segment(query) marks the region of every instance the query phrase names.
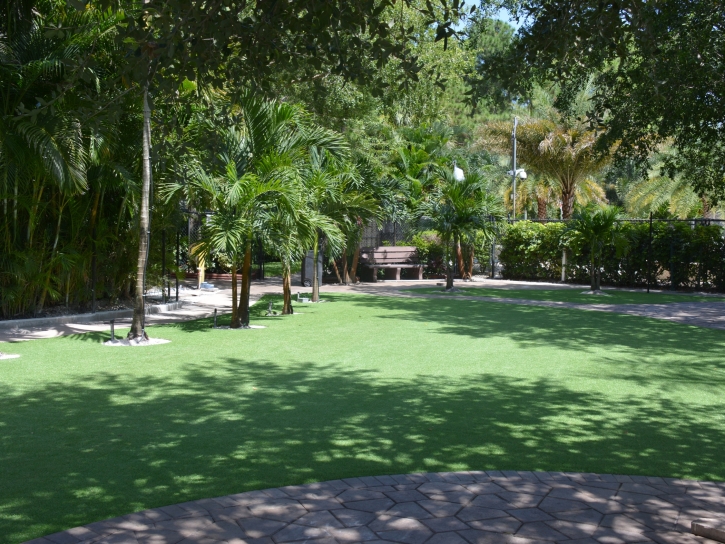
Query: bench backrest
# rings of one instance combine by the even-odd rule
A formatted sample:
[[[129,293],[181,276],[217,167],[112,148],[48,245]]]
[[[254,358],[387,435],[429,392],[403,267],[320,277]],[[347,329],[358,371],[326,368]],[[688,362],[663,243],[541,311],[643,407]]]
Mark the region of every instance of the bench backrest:
[[[413,246],[382,246],[384,247],[366,248],[361,248],[360,259],[363,264],[403,264],[418,263],[418,255],[417,248]]]

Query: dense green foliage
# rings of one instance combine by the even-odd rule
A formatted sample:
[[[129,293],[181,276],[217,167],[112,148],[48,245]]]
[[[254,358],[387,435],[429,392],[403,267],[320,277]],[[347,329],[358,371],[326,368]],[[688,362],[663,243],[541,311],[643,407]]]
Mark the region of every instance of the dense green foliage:
[[[725,243],[721,226],[694,222],[654,222],[652,232],[651,263],[648,267],[650,251],[649,236],[649,224],[645,222],[634,223],[620,222],[616,228],[624,243],[618,248],[611,244],[602,247],[602,263],[601,282],[605,285],[641,287],[646,286],[649,274],[651,285],[677,288],[725,290]],[[512,279],[557,281],[561,280],[562,250],[567,249],[566,281],[578,283],[588,283],[590,279],[590,248],[568,237],[565,223],[541,223],[521,221],[506,227],[498,240],[502,248],[499,257],[505,278]]]
[[[595,85],[588,117],[594,127],[607,129],[602,144],[605,150],[617,141],[619,157],[635,157],[644,167],[652,154],[671,138],[678,153],[668,160],[668,173],[683,172],[700,193],[722,198],[725,194],[725,126],[722,121],[725,117],[725,80],[722,76],[725,69],[725,3],[721,0],[663,0],[652,2],[637,0],[610,1],[592,0],[515,0],[507,3],[514,5],[524,24],[513,41],[512,48],[488,65],[489,75],[496,74],[506,79],[516,78],[523,91],[530,90],[534,81],[550,80],[562,86],[559,104],[566,109],[577,91],[594,79]]]

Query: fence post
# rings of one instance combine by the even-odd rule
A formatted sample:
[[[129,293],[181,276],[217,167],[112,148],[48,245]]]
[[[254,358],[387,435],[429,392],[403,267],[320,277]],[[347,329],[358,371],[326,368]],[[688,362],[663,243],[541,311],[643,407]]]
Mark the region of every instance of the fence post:
[[[162,298],[162,302],[165,303],[167,302],[166,293],[166,239],[166,233],[165,229],[162,229],[162,279],[161,284]]]
[[[180,234],[177,228],[176,237],[176,262],[177,270],[175,282],[176,284],[176,300],[178,303],[179,297],[179,284],[178,269],[180,266]]]

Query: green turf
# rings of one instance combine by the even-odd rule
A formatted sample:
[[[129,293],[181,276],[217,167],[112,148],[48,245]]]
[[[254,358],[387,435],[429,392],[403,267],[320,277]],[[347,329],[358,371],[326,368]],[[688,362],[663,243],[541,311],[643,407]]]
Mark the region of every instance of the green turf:
[[[725,479],[725,332],[618,314],[488,303],[443,297],[434,299],[325,295],[330,304],[296,305],[302,315],[254,319],[268,328],[248,331],[211,330],[208,321],[150,328],[152,336],[170,339],[173,343],[145,348],[108,348],[99,343],[108,335],[94,334],[6,345],[23,357],[0,362],[0,542],[15,542],[140,509],[259,488],[353,476],[465,469],[557,470]]]
[[[264,262],[264,271],[265,277],[282,277],[282,262]]]
[[[710,295],[694,295],[674,293],[629,291],[606,289],[602,291],[607,295],[587,295],[582,293],[589,290],[587,286],[576,288],[537,288],[519,289],[500,287],[489,288],[483,287],[463,287],[456,285],[456,291],[447,292],[442,288],[411,288],[402,290],[408,292],[426,294],[441,294],[451,296],[476,296],[500,298],[512,298],[534,300],[585,303],[612,304],[661,304],[679,302],[725,302],[725,297]]]

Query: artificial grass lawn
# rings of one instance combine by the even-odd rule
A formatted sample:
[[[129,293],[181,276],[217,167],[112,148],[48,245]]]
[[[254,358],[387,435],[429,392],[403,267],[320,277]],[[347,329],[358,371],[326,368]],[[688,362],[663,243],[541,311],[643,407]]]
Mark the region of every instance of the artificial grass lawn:
[[[655,292],[635,292],[604,289],[606,296],[600,295],[586,295],[581,293],[589,290],[589,286],[582,286],[578,288],[568,288],[550,289],[533,287],[528,289],[511,289],[503,287],[496,288],[472,287],[461,287],[456,284],[456,291],[448,292],[441,288],[416,288],[402,289],[407,292],[426,294],[440,294],[452,296],[476,296],[500,298],[507,298],[582,303],[613,304],[662,304],[678,302],[725,302],[725,297],[719,296],[696,295]]]
[[[99,343],[109,335],[91,334],[2,346],[23,357],[0,362],[0,542],[14,543],[70,527],[147,508],[261,488],[362,475],[473,469],[557,470],[725,479],[725,359],[725,332],[618,314],[524,306],[446,298],[427,299],[340,295],[324,295],[332,303],[295,306],[303,315],[254,319],[267,329],[237,331],[209,329],[209,320],[149,328],[152,336],[170,339],[173,343],[143,348],[108,348]]]

